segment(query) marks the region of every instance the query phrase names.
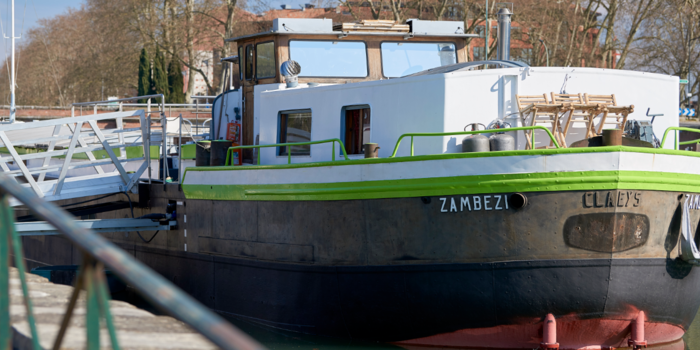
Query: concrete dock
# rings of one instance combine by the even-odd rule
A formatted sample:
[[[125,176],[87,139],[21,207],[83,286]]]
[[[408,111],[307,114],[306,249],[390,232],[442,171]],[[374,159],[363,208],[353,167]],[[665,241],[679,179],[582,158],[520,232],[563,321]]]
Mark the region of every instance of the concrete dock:
[[[112,300],[109,305],[114,320],[120,347],[124,349],[215,349],[218,348],[183,323],[171,317],[155,315],[125,302]],[[46,278],[27,273],[27,281],[41,346],[45,349],[51,349],[73,290],[70,286],[60,285],[49,282]],[[31,349],[31,332],[27,321],[20,281],[16,269],[11,268],[10,277],[10,310],[14,349]],[[86,345],[85,311],[85,292],[83,291],[78,301],[61,349],[85,349]],[[101,347],[111,348],[108,333],[103,323],[100,337]]]

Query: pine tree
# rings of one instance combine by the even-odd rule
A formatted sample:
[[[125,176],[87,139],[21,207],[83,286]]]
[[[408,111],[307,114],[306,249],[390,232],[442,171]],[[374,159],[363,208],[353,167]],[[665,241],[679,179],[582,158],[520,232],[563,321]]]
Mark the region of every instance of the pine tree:
[[[163,94],[167,100],[169,95],[168,82],[167,72],[165,64],[165,59],[161,51],[157,49],[156,53],[156,57],[154,61],[154,70],[153,79],[154,81],[153,86],[154,94]]]
[[[169,100],[170,103],[185,103],[184,86],[184,81],[181,68],[181,65],[179,61],[176,57],[172,57],[169,64],[168,69]]]
[[[144,46],[141,52],[140,56],[138,74],[138,82],[137,95],[142,96],[150,94],[151,80],[150,62],[148,56],[148,54]],[[142,99],[137,102],[142,103],[146,103],[146,99]]]

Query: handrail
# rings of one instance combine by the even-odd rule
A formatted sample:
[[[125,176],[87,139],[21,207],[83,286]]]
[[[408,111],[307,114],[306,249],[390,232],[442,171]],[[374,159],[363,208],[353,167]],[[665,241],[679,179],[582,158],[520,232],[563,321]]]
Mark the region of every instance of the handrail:
[[[33,320],[31,305],[24,275],[25,268],[22,256],[21,241],[14,228],[11,210],[8,204],[8,196],[12,196],[31,210],[34,215],[52,225],[67,239],[84,253],[84,257],[76,287],[71,298],[53,349],[59,348],[81,288],[87,288],[87,326],[88,344],[99,344],[99,315],[104,318],[108,327],[113,348],[118,349],[115,332],[108,306],[108,299],[102,265],[115,273],[124,281],[133,287],[153,305],[187,324],[222,349],[236,349],[247,350],[264,349],[263,346],[185,293],[163,277],[119,248],[113,243],[87,229],[79,227],[66,211],[46,201],[0,172],[0,212],[4,213],[0,224],[0,304],[0,318],[9,321],[9,298],[7,298],[8,278],[8,245],[13,248],[17,267],[19,271],[29,322]],[[1,322],[0,327],[0,342],[8,345],[9,322]],[[30,324],[35,349],[39,349],[36,334],[36,328]]]
[[[167,120],[165,116],[165,101],[164,94],[154,94],[152,95],[136,96],[104,101],[94,101],[74,103],[71,106],[71,117],[75,117],[75,106],[81,107],[81,115],[83,106],[93,106],[93,114],[97,114],[97,110],[98,104],[120,102],[118,110],[122,111],[122,101],[130,101],[142,99],[146,99],[147,103],[148,125],[147,124],[148,147],[144,147],[144,151],[147,159],[150,159],[150,151],[151,119],[151,99],[160,99],[159,108],[161,119],[162,138],[161,142],[163,146],[161,147],[162,166],[162,177],[164,181],[169,175],[169,171],[167,167],[167,143],[166,130]],[[152,171],[150,162],[147,163],[148,173],[148,180],[150,185],[152,176],[151,171]],[[119,119],[118,122],[122,123]]]
[[[96,101],[82,102],[72,103],[72,106],[87,106],[105,103],[111,103],[125,101],[131,101],[139,99],[143,99],[160,98],[161,100],[161,104],[164,104],[164,94],[155,94],[151,95],[137,96],[124,98],[111,100],[101,101]]]
[[[231,158],[233,151],[240,149],[262,148],[275,147],[299,146],[306,145],[310,145],[321,144],[331,142],[333,147],[332,150],[332,161],[335,161],[335,142],[338,142],[339,146],[342,151],[345,160],[350,160],[347,155],[343,142],[340,139],[334,138],[324,140],[304,142],[290,143],[285,143],[265,145],[250,145],[236,146],[228,148],[226,160],[224,164],[227,165],[231,165],[229,161]],[[288,164],[291,164],[291,152],[287,151]],[[260,164],[260,153],[258,149],[257,164]]]
[[[397,141],[395,148],[390,158],[395,157],[401,142],[404,137],[411,137],[411,151],[410,156],[414,156],[414,152],[413,141],[414,137],[444,136],[464,135],[500,132],[505,132],[527,130],[531,130],[540,129],[546,131],[551,140],[556,147],[556,148],[560,148],[551,131],[543,126],[526,126],[524,127],[502,128],[498,129],[494,129],[471,131],[452,132],[436,133],[409,133],[401,135]]]
[[[664,148],[664,146],[668,133],[673,130],[682,131],[687,131],[691,132],[700,133],[700,129],[689,128],[685,127],[670,127],[665,130],[660,146],[660,148]],[[674,136],[676,136],[676,141],[674,141],[674,150],[678,150],[678,146],[681,145],[691,144],[695,143],[700,142],[700,139],[693,140],[689,141],[678,142],[677,139],[678,138],[674,133]]]

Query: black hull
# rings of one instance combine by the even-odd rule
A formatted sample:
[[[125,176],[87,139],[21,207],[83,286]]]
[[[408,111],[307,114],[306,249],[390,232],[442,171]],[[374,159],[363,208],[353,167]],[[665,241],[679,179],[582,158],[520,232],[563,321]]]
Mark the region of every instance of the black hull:
[[[700,273],[690,265],[679,260],[661,259],[610,259],[554,260],[480,263],[427,264],[392,266],[314,266],[249,260],[192,253],[176,252],[139,246],[122,246],[136,257],[214,310],[246,320],[282,329],[310,334],[390,342],[396,342],[462,330],[541,322],[546,313],[562,316],[575,314],[579,319],[607,319],[628,318],[630,310],[645,310],[648,322],[665,323],[687,329],[700,307],[697,292],[700,288]],[[51,240],[62,240],[57,237],[46,237]]]
[[[537,348],[544,317],[551,312],[563,328],[579,329],[586,339],[571,331],[560,335],[563,349],[592,345],[625,346],[630,324],[642,310],[646,313],[650,345],[678,340],[694,319],[700,305],[700,273],[691,265],[676,259],[680,219],[680,193],[652,191],[625,192],[626,198],[643,198],[639,202],[623,201],[603,206],[589,205],[596,197],[621,198],[615,191],[528,193],[529,205],[522,209],[446,212],[441,197],[318,202],[252,202],[185,200],[175,186],[152,186],[148,205],[135,209],[135,216],[162,211],[168,201],[182,201],[178,206],[179,228],[161,233],[147,245],[134,233],[113,233],[105,236],[212,309],[242,319],[282,329],[309,334],[387,342],[405,342],[444,346]],[[31,264],[77,264],[81,254],[59,237],[24,237],[25,250]],[[105,218],[130,217],[128,210],[106,214]],[[700,211],[692,212],[692,222],[700,221]],[[492,334],[490,339],[479,338],[478,332]],[[510,336],[509,342],[493,342]],[[579,337],[567,343],[566,336]]]

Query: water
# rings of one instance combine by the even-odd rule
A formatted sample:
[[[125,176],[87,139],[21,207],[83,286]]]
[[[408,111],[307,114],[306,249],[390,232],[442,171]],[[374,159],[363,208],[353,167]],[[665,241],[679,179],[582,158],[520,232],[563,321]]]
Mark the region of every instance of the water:
[[[236,318],[222,315],[234,325],[258,341],[271,350],[335,350],[339,349],[348,350],[406,350],[406,348],[396,345],[384,343],[350,340],[308,335],[276,329]],[[700,350],[700,312],[698,312],[694,321],[691,325],[683,338],[683,341],[667,345],[650,347],[647,349],[660,350]],[[425,347],[424,350],[434,350],[437,348],[431,347]],[[411,346],[410,350],[415,350],[421,347]]]
[[[334,350],[338,349],[349,350],[363,349],[380,350],[405,350],[404,348],[390,344],[373,342],[307,335],[299,333],[286,331],[260,325],[232,317],[226,317],[226,315],[221,315],[227,318],[230,322],[271,350]]]
[[[271,350],[362,350],[445,350],[445,348],[411,346],[407,348],[393,344],[309,335],[300,333],[287,331],[270,327],[227,315],[222,313],[223,317],[247,334]],[[661,346],[654,346],[646,349],[659,350],[700,350],[700,310],[696,315],[695,319],[684,336],[682,341]],[[113,295],[114,299],[126,301],[138,307],[154,313],[159,314],[149,303],[132,293]],[[462,350],[471,350],[466,347]],[[455,347],[449,350],[457,350]]]
[[[683,338],[685,342],[685,350],[696,350],[700,349],[700,311],[696,315],[694,320]]]

